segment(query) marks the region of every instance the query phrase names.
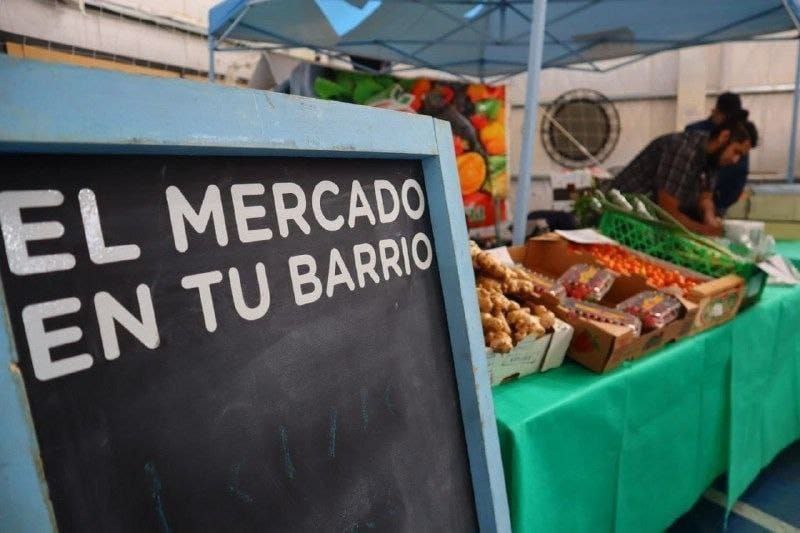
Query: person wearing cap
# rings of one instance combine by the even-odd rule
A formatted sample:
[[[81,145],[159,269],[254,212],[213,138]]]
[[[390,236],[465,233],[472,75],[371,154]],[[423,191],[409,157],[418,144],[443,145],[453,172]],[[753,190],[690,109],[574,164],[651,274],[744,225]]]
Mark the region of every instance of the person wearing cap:
[[[650,142],[613,180],[603,186],[605,190],[616,189],[624,193],[646,194],[661,207],[690,230],[701,234],[722,235],[722,220],[718,217],[713,198],[718,169],[737,164],[743,156],[747,155],[751,147],[751,130],[756,130],[754,126],[746,124],[747,111],[732,112],[721,124],[713,126],[711,132],[697,131],[682,132],[663,135]]]
[[[743,155],[737,164],[719,168],[716,185],[713,198],[718,215],[722,216],[740,197],[746,185],[749,172],[749,155]],[[719,95],[714,108],[707,119],[686,125],[685,131],[702,131],[710,133],[714,127],[722,124],[731,113],[737,112],[742,109],[741,100],[738,94],[726,92]],[[758,133],[754,126],[750,130],[751,140],[751,148],[756,148],[758,141]]]

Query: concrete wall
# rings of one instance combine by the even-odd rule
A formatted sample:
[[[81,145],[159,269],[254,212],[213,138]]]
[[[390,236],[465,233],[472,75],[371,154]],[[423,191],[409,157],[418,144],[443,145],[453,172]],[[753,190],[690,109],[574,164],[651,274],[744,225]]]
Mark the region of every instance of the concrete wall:
[[[203,71],[208,69],[208,46],[204,37],[176,31],[167,27],[159,27],[91,9],[91,5],[119,6],[127,10],[154,17],[205,32],[207,25],[207,11],[217,0],[115,0],[113,4],[102,0],[85,0],[87,9],[83,12],[75,6],[52,0],[0,0],[0,30],[7,32],[99,51]],[[230,78],[249,78],[259,56],[252,53],[217,54],[217,72]]]
[[[604,164],[611,167],[625,164],[656,135],[672,131],[690,121],[703,118],[713,106],[716,94],[726,90],[741,92],[744,106],[749,109],[761,135],[760,146],[752,152],[751,167],[753,173],[779,178],[785,174],[791,118],[792,94],[798,43],[794,41],[754,43],[733,43],[688,49],[678,52],[666,52],[607,73],[578,72],[548,69],[542,73],[541,97],[544,104],[572,88],[591,88],[601,92],[614,101],[620,115],[621,133],[618,145]],[[512,80],[511,97],[514,107],[511,120],[512,172],[517,173],[521,136],[525,79],[523,74]],[[559,166],[550,160],[537,138],[532,172],[538,176],[559,170]],[[537,130],[540,124],[540,116],[537,120]],[[799,170],[796,162],[795,173]]]

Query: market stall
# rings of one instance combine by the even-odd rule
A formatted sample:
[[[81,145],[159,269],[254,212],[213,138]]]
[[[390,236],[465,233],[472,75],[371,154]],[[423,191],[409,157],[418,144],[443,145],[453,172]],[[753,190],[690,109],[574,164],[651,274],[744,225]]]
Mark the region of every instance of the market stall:
[[[800,428],[777,417],[797,415],[767,408],[771,402],[797,404],[798,344],[777,332],[797,322],[798,289],[765,287],[766,276],[752,262],[731,261],[716,245],[702,242],[688,254],[666,253],[657,245],[644,249],[626,240],[627,230],[611,236],[631,248],[620,254],[566,259],[570,252],[543,248],[530,255],[518,249],[472,261],[478,278],[477,291],[496,406],[513,524],[519,530],[580,529],[598,528],[635,530],[663,528],[690,506],[719,473],[730,473],[729,507],[775,452],[800,435]],[[528,69],[521,169],[531,168],[539,67],[553,66],[599,70],[627,63],[603,61],[628,56],[634,60],[662,50],[722,41],[769,38],[768,34],[796,28],[797,2],[677,2],[618,3],[611,1],[568,4],[538,0],[529,3],[489,2],[469,6],[461,2],[374,2],[337,11],[320,5],[313,31],[291,22],[312,3],[292,2],[252,3],[228,0],[210,11],[211,55],[243,49],[276,49],[305,46],[339,59],[354,55],[388,60],[381,73],[412,67],[436,68],[458,77],[475,76],[492,82]],[[569,293],[567,300],[537,293],[536,285],[605,275],[600,270],[632,259],[643,272],[621,272],[627,280],[589,304]],[[616,307],[632,301],[644,304],[642,293],[676,284],[678,305],[662,296],[648,300],[669,301],[672,322],[647,329]],[[514,243],[523,245],[529,182],[525,175],[519,183],[514,214]],[[603,376],[569,362],[554,370],[563,357],[557,319],[569,326],[567,357]],[[696,250],[705,258],[716,257],[697,273]],[[786,242],[778,248],[791,258],[794,244]],[[763,387],[765,402],[755,403]]]
[[[768,287],[759,304],[742,312],[736,319],[709,331],[675,343],[642,360],[626,363],[614,373],[600,376],[572,362],[546,373],[533,375],[493,389],[514,531],[584,530],[647,531],[663,530],[694,503],[718,475],[728,472],[728,501],[735,501],[776,454],[800,435],[800,341],[794,332],[800,322],[800,288]],[[780,248],[797,250],[799,242],[786,243]]]

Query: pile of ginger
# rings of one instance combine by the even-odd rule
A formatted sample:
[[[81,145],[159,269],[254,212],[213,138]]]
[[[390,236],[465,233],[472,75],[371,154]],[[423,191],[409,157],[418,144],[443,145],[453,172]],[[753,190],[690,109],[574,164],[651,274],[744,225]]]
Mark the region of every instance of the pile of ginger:
[[[513,267],[505,265],[492,255],[481,250],[474,242],[470,242],[470,252],[476,276],[476,288],[485,342],[486,346],[496,352],[507,353],[522,340],[531,335],[537,338],[552,330],[555,320],[554,314],[543,306],[529,303],[536,295],[530,273],[522,267]]]

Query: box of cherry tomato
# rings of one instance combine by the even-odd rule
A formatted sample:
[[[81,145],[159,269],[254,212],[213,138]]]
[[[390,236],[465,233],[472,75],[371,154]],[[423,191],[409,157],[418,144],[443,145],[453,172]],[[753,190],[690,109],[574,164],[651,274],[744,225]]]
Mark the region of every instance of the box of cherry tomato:
[[[682,300],[694,302],[699,308],[691,334],[716,326],[733,318],[740,307],[745,291],[745,281],[737,275],[729,275],[716,279],[653,257],[618,244],[580,244],[569,242],[567,248],[578,257],[589,259],[599,266],[607,268],[625,276],[638,276],[644,279],[650,287],[672,294]]]
[[[544,305],[575,329],[567,354],[571,359],[596,372],[609,372],[626,361],[638,359],[687,334],[694,321],[699,306],[687,300],[681,300],[677,316],[664,321],[660,327],[643,328],[643,319],[615,307],[636,295],[653,290],[642,277],[607,273],[591,256],[570,250],[566,241],[557,236],[549,235],[528,240],[526,245],[509,249],[510,258],[530,270],[560,281],[566,292],[559,296],[547,293],[531,293],[532,304]],[[647,320],[647,313],[639,313]]]

